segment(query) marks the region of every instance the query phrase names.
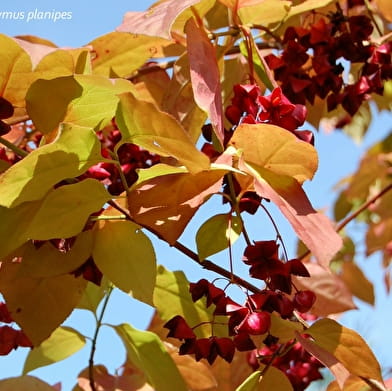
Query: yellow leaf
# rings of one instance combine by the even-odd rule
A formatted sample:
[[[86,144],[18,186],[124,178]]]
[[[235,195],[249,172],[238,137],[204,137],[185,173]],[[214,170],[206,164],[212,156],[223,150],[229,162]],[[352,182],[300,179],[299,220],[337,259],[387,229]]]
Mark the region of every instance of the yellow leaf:
[[[161,38],[144,35],[116,32],[112,32],[97,38],[88,44],[91,46],[94,54],[92,63],[93,65],[93,74],[102,75],[108,77],[124,77],[129,76],[140,67],[149,59],[159,57],[169,57],[181,54],[184,49],[181,45],[174,45],[173,41]]]
[[[390,22],[392,22],[392,12],[391,5],[389,0],[375,0],[376,3],[379,10],[384,17]]]
[[[0,33],[0,95],[9,101],[15,106],[20,107],[24,107],[24,100],[27,89],[31,81],[32,64],[29,56],[13,39]]]
[[[0,176],[0,205],[8,207],[14,207],[27,201],[33,201],[41,199],[54,185],[64,179],[79,176],[91,166],[102,160],[101,149],[101,144],[91,128],[78,127],[67,124],[63,124],[59,134],[57,138],[53,143],[45,145],[33,151],[23,159],[12,166]]]
[[[84,347],[86,340],[80,333],[73,329],[68,327],[58,327],[51,335],[48,339],[43,342],[40,346],[36,347],[29,352],[24,365],[23,372],[25,374],[35,369],[58,362],[72,355]]]
[[[117,123],[123,136],[122,141],[134,143],[150,151],[163,156],[175,157],[181,163],[186,166],[191,173],[197,173],[209,167],[210,162],[207,156],[197,149],[186,132],[178,121],[170,115],[159,110],[156,106],[149,102],[139,101],[130,93],[125,93],[120,95],[120,103],[116,117]]]
[[[291,4],[291,1],[282,0],[278,1],[274,0],[266,0],[255,5],[244,7],[239,9],[238,14],[243,24],[260,24],[266,26],[270,24],[280,22],[286,18],[289,12]]]
[[[34,346],[38,346],[41,342],[48,338],[53,331],[67,318],[78,303],[83,293],[87,281],[69,274],[48,278],[20,277],[19,272],[22,264],[14,263],[4,263],[0,270],[0,284],[2,288],[2,293],[13,318],[20,326],[32,342]]]
[[[153,304],[152,298],[155,284],[156,272],[156,263],[154,250],[150,241],[146,235],[141,231],[139,226],[129,221],[114,221],[106,220],[100,222],[94,232],[94,242],[93,257],[96,264],[105,276],[115,285],[120,289],[137,299],[151,305]]]
[[[315,344],[319,346],[335,356],[351,374],[368,379],[373,379],[382,382],[382,378],[380,366],[375,356],[367,344],[359,334],[352,330],[341,325],[334,320],[325,318],[314,323],[310,328],[306,330],[306,333],[312,336]]]
[[[308,143],[301,141],[289,131],[274,125],[264,124],[241,124],[236,130],[230,142],[236,149],[242,151],[242,156],[246,162],[261,168],[263,168],[276,174],[289,176],[296,179],[300,184],[308,179],[312,179],[318,167],[318,158],[316,149]]]
[[[293,322],[286,319],[282,319],[280,315],[277,315],[274,311],[271,315],[271,326],[269,332],[272,336],[279,338],[279,343],[285,343],[295,338],[295,331],[299,332],[303,331],[303,326],[298,322]]]

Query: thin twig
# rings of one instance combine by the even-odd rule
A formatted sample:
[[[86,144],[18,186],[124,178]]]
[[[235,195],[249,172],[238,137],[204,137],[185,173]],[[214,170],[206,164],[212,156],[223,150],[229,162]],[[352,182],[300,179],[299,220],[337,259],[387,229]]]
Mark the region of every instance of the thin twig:
[[[101,312],[96,322],[96,327],[92,341],[92,345],[90,353],[89,362],[89,382],[91,390],[92,391],[97,391],[96,386],[95,388],[94,371],[94,358],[98,336],[101,327],[104,314],[108,304],[113,287],[111,286],[110,286],[107,294],[104,300]]]
[[[0,144],[2,144],[8,148],[9,149],[13,151],[13,152],[21,157],[24,157],[28,155],[28,152],[24,150],[21,149],[6,139],[0,136]]]
[[[177,241],[171,245],[192,260],[199,264],[203,268],[207,270],[212,271],[226,278],[230,281],[234,283],[242,286],[250,291],[254,293],[260,292],[260,289],[238,276],[223,268],[208,259],[200,260],[198,254],[193,251],[181,243]],[[137,224],[127,211],[123,208],[117,203],[113,199],[107,203],[119,211],[126,216],[126,219],[134,222]],[[163,240],[158,233],[154,232],[150,227],[143,227],[145,228],[154,234],[159,238]]]
[[[392,183],[391,183],[370,199],[359,207],[358,209],[339,223],[336,228],[336,232],[340,232],[343,228],[353,220],[361,213],[385,194],[392,189]],[[301,260],[305,258],[312,253],[308,250],[302,254],[298,259]]]

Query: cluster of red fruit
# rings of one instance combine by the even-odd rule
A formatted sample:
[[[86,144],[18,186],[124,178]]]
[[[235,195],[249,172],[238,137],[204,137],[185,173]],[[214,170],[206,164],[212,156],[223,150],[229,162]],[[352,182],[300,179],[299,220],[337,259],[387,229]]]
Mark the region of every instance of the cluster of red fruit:
[[[129,143],[125,143],[118,149],[117,153],[122,172],[126,179],[128,186],[131,186],[138,179],[136,169],[143,168],[148,168],[160,162],[160,156],[149,152],[134,144]],[[109,192],[114,195],[119,195],[125,190],[121,178],[118,166],[114,164],[105,162],[100,162],[89,169],[83,176],[83,178],[87,177],[96,179],[101,181],[106,185]],[[114,129],[108,131],[101,131],[97,133],[102,145],[102,154],[104,158],[112,159],[115,148],[118,143],[121,139],[121,134],[113,120]]]
[[[227,296],[224,290],[216,286],[205,279],[190,284],[190,293],[194,302],[204,297],[206,301],[206,306],[215,305],[213,316],[223,315],[227,317],[228,337],[212,336],[208,338],[197,338],[194,329],[199,326],[190,327],[182,316],[178,315],[168,321],[164,326],[169,329],[168,337],[176,338],[184,341],[179,349],[179,354],[195,354],[196,361],[205,358],[211,365],[218,355],[228,362],[232,361],[235,351],[251,351],[257,348],[251,336],[263,336],[265,343],[277,339],[270,335],[271,313],[276,311],[283,319],[292,318],[294,309],[300,312],[308,312],[317,298],[312,291],[298,291],[291,297],[292,285],[291,276],[295,275],[305,277],[310,275],[301,261],[294,259],[284,262],[279,259],[278,252],[279,246],[275,241],[258,241],[246,247],[243,257],[244,263],[250,266],[250,275],[265,282],[266,288],[247,297],[243,305],[237,303]],[[214,320],[210,323],[213,327]]]
[[[8,355],[13,349],[17,349],[19,347],[32,347],[32,344],[28,338],[22,330],[18,330],[8,325],[0,326],[0,355]],[[4,323],[9,324],[13,322],[11,315],[5,303],[0,301],[0,323]]]
[[[231,105],[227,106],[225,113],[228,120],[235,126],[242,123],[254,124],[261,123],[276,125],[286,129],[294,134],[303,141],[313,143],[313,133],[309,131],[298,131],[297,128],[304,124],[307,114],[307,110],[305,106],[301,104],[293,104],[283,93],[280,87],[274,89],[270,95],[263,96],[259,87],[254,84],[239,85],[239,84],[234,86],[234,97],[232,98]]]
[[[248,358],[248,363],[255,371],[260,367],[260,363],[267,365],[271,365],[283,371],[289,379],[293,387],[293,391],[302,391],[306,389],[310,383],[323,378],[319,370],[324,367],[317,359],[304,350],[300,343],[294,341],[290,341],[283,345],[273,344],[264,347],[260,349],[256,349],[249,353]]]
[[[340,104],[351,116],[357,112],[363,101],[369,98],[371,93],[376,93],[382,95],[384,81],[392,78],[391,42],[378,45],[371,42],[371,37],[373,26],[371,19],[365,15],[354,15],[347,18],[339,8],[336,13],[332,13],[325,18],[320,18],[308,28],[300,26],[287,28],[282,41],[283,49],[280,55],[271,54],[266,57],[267,64],[274,72],[274,77],[280,84],[285,95],[293,102],[303,104],[307,101],[313,104],[316,96],[322,99],[327,99],[328,110],[332,110]],[[344,60],[363,65],[359,71],[357,80],[353,83],[345,84],[343,77],[344,68],[342,64]]]

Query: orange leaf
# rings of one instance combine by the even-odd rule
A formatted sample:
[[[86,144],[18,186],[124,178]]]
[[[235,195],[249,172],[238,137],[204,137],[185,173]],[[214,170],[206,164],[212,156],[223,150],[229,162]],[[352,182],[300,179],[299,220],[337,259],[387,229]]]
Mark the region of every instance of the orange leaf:
[[[216,134],[221,143],[223,144],[224,133],[223,124],[222,101],[220,85],[220,75],[216,57],[216,52],[214,47],[211,43],[205,31],[197,26],[194,19],[190,19],[186,25],[185,30],[187,37],[187,43],[190,67],[190,73],[195,100],[199,107],[208,113]]]
[[[339,235],[335,231],[329,219],[324,215],[314,210],[301,186],[294,179],[287,176],[264,172],[263,177],[267,182],[261,179],[255,179],[255,189],[258,194],[263,197],[269,199],[276,204],[284,215],[288,220],[299,237],[314,255],[321,266],[328,267],[330,261],[342,245],[342,241]]]
[[[163,175],[151,178],[135,186],[130,193],[128,197],[129,210],[131,215],[135,222],[150,229],[154,232],[161,238],[172,244],[177,240],[196,211],[206,200],[210,195],[216,192],[220,189],[225,170],[212,170],[210,171],[203,171],[193,175],[186,172]],[[154,166],[156,170],[160,166]]]
[[[307,263],[306,266],[311,276],[310,278],[293,277],[293,280],[296,287],[301,290],[312,290],[316,295],[316,301],[310,312],[319,316],[325,316],[342,312],[356,308],[351,293],[340,277],[317,264]]]

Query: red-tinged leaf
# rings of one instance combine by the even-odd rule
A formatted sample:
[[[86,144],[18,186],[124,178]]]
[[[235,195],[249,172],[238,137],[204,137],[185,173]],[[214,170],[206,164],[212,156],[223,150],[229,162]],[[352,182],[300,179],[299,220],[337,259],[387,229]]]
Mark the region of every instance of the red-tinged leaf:
[[[342,240],[334,229],[330,220],[324,215],[314,210],[303,189],[295,179],[286,176],[273,174],[264,169],[262,178],[255,180],[255,191],[262,197],[269,199],[277,205],[283,214],[288,220],[299,237],[306,245],[316,258],[318,263],[327,268],[332,258],[342,246]]]
[[[350,376],[350,372],[329,352],[307,338],[302,337],[297,331],[296,333],[296,339],[300,342],[304,349],[315,357],[327,367],[328,367],[336,379],[341,389],[348,378]]]
[[[351,374],[361,377],[365,379],[371,379],[382,383],[382,377],[380,365],[373,353],[363,338],[355,331],[343,326],[331,319],[326,318],[316,321],[310,328],[306,330],[306,334],[308,334],[313,338],[314,342],[317,346],[333,355]]]
[[[210,119],[216,134],[222,145],[224,136],[222,101],[220,83],[220,74],[217,61],[215,48],[211,43],[204,29],[198,27],[193,19],[190,19],[186,25],[185,30],[187,37],[187,43],[190,68],[190,73],[195,100],[199,107],[208,113]]]
[[[309,312],[319,316],[326,316],[333,314],[340,313],[351,309],[355,309],[356,307],[353,301],[353,296],[341,278],[335,274],[317,264],[307,263],[306,266],[311,276],[306,278],[293,276],[293,281],[298,290],[312,290],[316,295],[316,301]]]
[[[184,0],[180,1],[176,0],[166,0],[161,2],[145,11],[141,12],[127,12],[124,17],[123,22],[116,30],[124,32],[128,32],[136,34],[141,34],[168,39],[171,39],[171,28],[177,17],[186,9],[200,2],[200,0]]]
[[[206,201],[208,197],[216,192],[220,189],[225,170],[217,169],[219,170],[203,171],[195,175],[185,172],[165,175],[154,177],[136,185],[128,195],[128,203],[130,213],[135,222],[150,229],[172,245],[182,233],[189,221],[200,206]],[[163,165],[155,165],[149,172],[160,170]]]
[[[121,368],[119,372],[114,375],[110,374],[105,366],[101,365],[97,365],[93,367],[95,386],[97,390],[112,391],[153,391],[152,387],[146,383],[145,377],[143,373],[130,363],[125,363]],[[85,368],[78,376],[78,386],[80,390],[87,391],[92,391],[89,378],[89,368]]]
[[[20,376],[18,377],[14,377],[5,379],[0,381],[0,391],[19,391],[23,390],[40,391],[53,391],[53,389],[50,385],[35,377],[31,376]]]

